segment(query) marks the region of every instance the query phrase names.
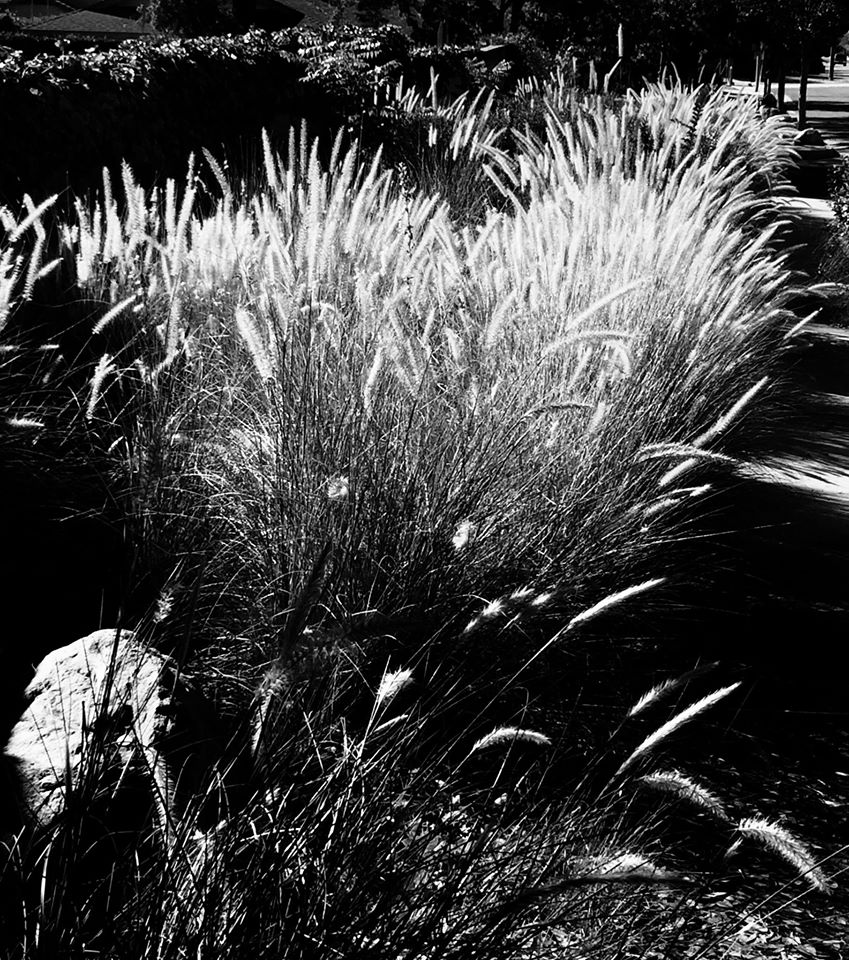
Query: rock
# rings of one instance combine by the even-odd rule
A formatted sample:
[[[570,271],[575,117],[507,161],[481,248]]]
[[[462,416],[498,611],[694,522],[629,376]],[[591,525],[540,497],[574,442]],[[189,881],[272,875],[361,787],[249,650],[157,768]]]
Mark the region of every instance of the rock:
[[[794,138],[794,144],[800,146],[825,146],[825,143],[819,131],[813,128],[808,128],[799,132]]]
[[[153,808],[160,826],[167,834],[169,821],[180,814],[212,763],[212,745],[204,715],[211,709],[180,674],[173,660],[141,643],[131,631],[101,630],[46,655],[25,693],[27,708],[13,729],[5,750],[5,763],[14,770],[23,820],[29,824],[46,826],[56,821],[66,809],[66,797],[77,796],[87,805],[95,796],[107,801],[110,814],[127,804],[147,816]]]

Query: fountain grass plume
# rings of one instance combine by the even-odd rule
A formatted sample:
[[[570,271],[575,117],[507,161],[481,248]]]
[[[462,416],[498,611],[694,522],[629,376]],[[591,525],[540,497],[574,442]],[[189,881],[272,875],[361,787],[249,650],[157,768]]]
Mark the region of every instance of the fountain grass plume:
[[[532,730],[513,727],[500,727],[476,741],[471,748],[471,753],[486,750],[496,746],[505,745],[511,745],[515,743],[527,743],[539,746],[551,746],[551,739],[543,734]]]
[[[819,891],[828,892],[829,884],[822,870],[818,865],[815,858],[804,843],[785,828],[762,817],[743,818],[737,825],[737,830],[741,835],[741,839],[752,839],[796,869],[800,875]],[[729,854],[737,849],[739,840],[729,849]]]
[[[716,690],[690,705],[675,715],[646,738],[634,749],[616,771],[616,776],[623,775],[637,760],[644,757],[658,745],[687,723],[706,711],[739,688],[740,681],[730,685]]]
[[[396,671],[385,672],[380,682],[375,700],[377,706],[386,707],[399,693],[413,682],[413,671],[409,669],[400,669]]]
[[[656,685],[639,698],[629,710],[627,716],[632,717],[636,716],[656,703],[681,689],[692,680],[697,678],[717,668],[720,665],[716,662],[699,666],[676,677],[667,679]]]
[[[712,791],[676,770],[658,771],[637,778],[637,783],[658,791],[669,793],[680,799],[684,799],[721,820],[728,821],[728,816],[724,804]]]

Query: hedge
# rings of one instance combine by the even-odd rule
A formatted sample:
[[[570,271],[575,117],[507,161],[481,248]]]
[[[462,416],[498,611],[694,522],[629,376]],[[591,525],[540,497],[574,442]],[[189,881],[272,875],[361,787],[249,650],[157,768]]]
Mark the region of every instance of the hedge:
[[[320,124],[336,120],[343,104],[333,88],[323,97],[320,83],[310,78],[320,64],[321,33],[253,31],[245,35],[162,41],[132,40],[110,50],[91,49],[81,54],[41,55],[29,58],[17,51],[0,60],[0,111],[4,132],[0,163],[0,198],[8,202],[25,192],[44,195],[70,186],[77,190],[95,182],[103,166],[115,167],[126,157],[141,176],[172,173],[184,166],[189,152],[256,133],[261,127],[305,117]],[[383,30],[378,30],[359,46],[377,46],[373,62],[379,66]]]
[[[428,83],[431,66],[443,76],[443,93],[490,82],[503,88],[505,78],[528,72],[526,52],[514,42],[506,49],[511,66],[492,64],[477,48],[412,48],[409,39],[394,27],[363,28],[352,26],[311,31],[293,29],[277,32],[254,30],[242,36],[219,36],[193,39],[131,40],[109,50],[90,48],[82,52],[28,56],[19,51],[0,51],[0,114],[4,132],[0,163],[0,202],[15,203],[25,191],[37,198],[69,187],[77,194],[98,183],[104,165],[114,169],[126,158],[141,181],[183,173],[189,152],[235,146],[264,127],[281,130],[305,117],[315,130],[337,126],[369,107],[374,86],[405,73],[413,82]]]

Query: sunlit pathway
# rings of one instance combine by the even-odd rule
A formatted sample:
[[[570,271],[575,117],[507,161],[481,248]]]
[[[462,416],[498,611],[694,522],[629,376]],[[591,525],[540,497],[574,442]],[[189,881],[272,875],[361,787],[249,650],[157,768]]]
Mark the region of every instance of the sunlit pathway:
[[[849,626],[849,324],[849,297],[838,293],[830,298],[805,297],[794,309],[807,326],[784,371],[794,397],[784,422],[776,424],[776,453],[751,465],[751,488],[744,483],[735,493],[742,526],[760,527],[764,537],[750,536],[737,559],[760,574],[767,600],[748,614],[753,636],[763,638],[763,671],[775,657],[769,697],[740,712],[739,725],[760,746],[758,771],[749,770],[746,759],[730,764],[729,783],[736,778],[761,795],[774,783],[773,802],[822,855],[833,857],[828,866],[837,879],[831,902],[798,913],[799,936],[811,956],[845,960],[849,933],[849,893],[845,881],[849,835],[844,818],[834,815],[849,803],[849,702],[840,666]],[[798,180],[803,191],[815,194],[776,198],[779,218],[790,221],[783,236],[788,248],[795,247],[792,263],[818,281],[825,279],[819,269],[835,221],[823,172],[815,169]],[[837,67],[834,81],[818,76],[809,81],[807,124],[822,134],[826,147],[849,159],[849,67]],[[796,122],[797,82],[786,86],[788,116]],[[799,150],[811,157],[826,151],[812,147]]]
[[[812,77],[809,81],[807,115],[808,125],[819,130],[828,145],[845,155],[849,155],[849,66],[836,66],[835,71],[835,81],[829,81],[826,76]],[[797,116],[795,106],[798,96],[798,83],[788,83],[787,90],[788,110],[795,120]]]
[[[807,127],[819,132],[831,154],[816,146],[801,146],[802,162],[813,166],[813,172],[801,177],[798,196],[776,198],[780,216],[787,217],[791,225],[786,235],[788,245],[798,246],[793,263],[815,275],[834,220],[834,211],[829,200],[826,169],[836,162],[835,153],[849,159],[849,66],[837,66],[833,82],[824,75],[810,78],[807,103]],[[829,410],[829,415],[823,417],[823,425],[830,420],[849,420],[849,332],[842,325],[842,318],[827,315],[830,311],[824,310],[808,322],[808,356],[802,366],[813,403]],[[849,517],[849,461],[840,448],[849,448],[849,439],[839,444],[834,437],[824,437],[821,445],[813,438],[812,448],[819,446],[820,456],[795,456],[757,468],[765,479],[776,480],[829,502],[834,510]],[[786,102],[788,116],[796,122],[799,85],[796,81],[787,83]],[[848,372],[837,379],[832,371],[841,368]],[[751,87],[742,86],[743,91],[751,93]],[[800,313],[809,314],[802,304]]]
[[[808,126],[813,127],[820,131],[827,144],[845,155],[849,155],[849,66],[835,66],[835,80],[829,81],[826,75],[814,76],[809,79],[807,113]],[[786,87],[785,102],[789,116],[795,121],[798,115],[796,109],[799,87],[797,79],[791,78]],[[741,82],[734,84],[742,95],[754,95],[754,89],[752,83]]]
[[[827,148],[844,157],[849,156],[849,66],[836,66],[835,79],[831,82],[825,75],[809,78],[807,105],[807,125],[821,134]],[[803,219],[796,232],[801,240],[817,242],[821,233],[824,221],[830,221],[833,215],[827,196],[825,168],[834,162],[836,156],[825,157],[822,147],[801,146],[802,163],[809,167],[809,174],[802,177],[799,196],[780,201],[788,213],[797,214]],[[796,122],[798,118],[797,106],[799,87],[797,78],[787,83],[785,100],[788,117]],[[735,87],[743,95],[754,96],[753,84],[740,82]]]

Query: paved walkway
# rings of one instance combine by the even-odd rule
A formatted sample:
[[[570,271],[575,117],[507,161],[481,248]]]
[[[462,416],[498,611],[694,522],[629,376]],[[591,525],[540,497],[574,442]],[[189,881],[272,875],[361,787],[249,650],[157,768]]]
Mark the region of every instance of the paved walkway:
[[[829,81],[826,76],[817,76],[810,78],[808,89],[808,125],[819,130],[829,145],[843,153],[849,155],[849,66],[836,66],[834,81]],[[789,115],[795,120],[797,116],[796,103],[798,96],[798,81],[791,78],[786,87],[786,103]],[[753,84],[749,82],[736,82],[735,87],[743,94],[755,95]]]
[[[777,204],[793,223],[792,234],[794,242],[802,245],[797,254],[798,266],[805,268],[813,267],[818,258],[818,251],[826,234],[826,226],[835,216],[828,198],[828,171],[835,162],[835,154],[817,147],[800,147],[802,168],[797,176],[799,195],[780,199]],[[825,75],[815,76],[808,80],[807,126],[821,133],[827,147],[841,156],[849,158],[849,66],[836,66],[834,81],[829,81]],[[792,77],[786,88],[786,104],[789,118],[797,121],[798,80]],[[752,83],[736,83],[736,88],[744,95],[755,95]]]
[[[836,66],[834,81],[829,81],[825,75],[810,78],[808,87],[807,126],[819,131],[828,147],[849,158],[849,66]],[[826,174],[821,170],[812,174],[809,166],[807,175],[800,176],[800,195],[780,202],[787,212],[802,217],[796,232],[800,240],[813,242],[825,223],[833,218],[833,211],[827,199]],[[788,114],[793,120],[797,120],[798,80],[791,78],[786,87],[786,103]],[[834,160],[816,160],[817,148],[802,148],[804,164],[828,166]],[[753,83],[737,83],[736,87],[743,94],[754,95]]]
[[[783,481],[809,493],[814,498],[825,498],[839,505],[841,517],[849,521],[849,382],[846,372],[849,359],[849,330],[846,325],[849,297],[845,295],[824,301],[817,297],[796,306],[800,317],[816,310],[820,315],[805,328],[805,350],[797,356],[793,375],[800,388],[800,397],[807,394],[810,410],[807,436],[796,451],[773,461]],[[828,197],[828,176],[825,171],[836,162],[836,154],[849,160],[849,66],[836,68],[833,82],[820,75],[809,80],[806,126],[819,131],[828,149],[813,147],[801,148],[803,164],[808,165],[808,173],[799,178],[799,195],[774,198],[782,219],[786,219],[789,228],[781,235],[789,250],[791,266],[806,272],[814,279],[822,279],[823,257],[832,243],[831,226],[835,214]],[[798,82],[786,84],[786,105],[789,117],[797,121]],[[832,547],[849,561],[849,525],[840,525],[844,539]],[[754,94],[751,83],[740,92]],[[829,402],[840,407],[831,413]]]
[[[809,82],[807,120],[809,126],[814,127],[821,132],[828,145],[845,155],[849,155],[849,66],[837,66],[835,70],[835,80],[830,82],[825,76],[811,78]],[[795,105],[798,95],[798,83],[787,83],[787,98],[793,105],[791,116],[796,117]]]

